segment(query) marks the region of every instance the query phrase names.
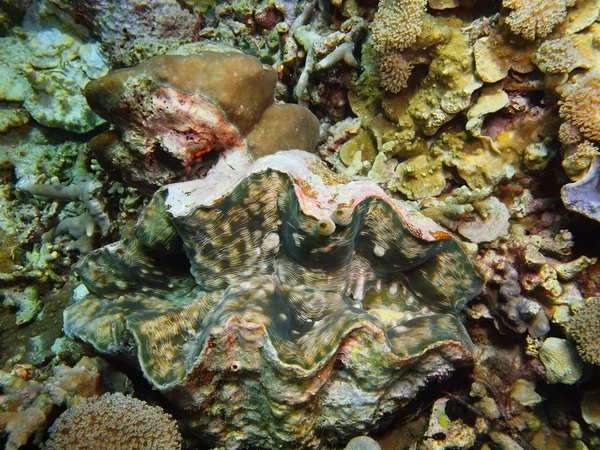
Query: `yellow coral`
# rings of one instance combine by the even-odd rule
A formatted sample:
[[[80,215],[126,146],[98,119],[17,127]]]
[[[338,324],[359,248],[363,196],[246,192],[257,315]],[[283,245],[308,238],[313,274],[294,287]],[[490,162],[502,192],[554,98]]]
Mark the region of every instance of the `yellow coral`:
[[[578,308],[574,316],[568,324],[568,332],[571,338],[575,341],[578,352],[584,361],[600,366],[600,297],[592,297],[586,301],[584,305]]]
[[[582,137],[579,131],[571,122],[565,122],[560,125],[558,135],[560,142],[565,145],[574,144],[578,143],[578,142],[582,141]]]
[[[567,7],[575,5],[576,0],[503,0],[503,6],[511,10],[506,21],[512,32],[530,41],[548,36],[553,30],[556,25],[563,22],[567,15]]]
[[[578,68],[593,69],[600,64],[600,52],[598,48],[598,37],[600,34],[600,25],[594,24],[585,31],[574,35],[569,35],[556,39],[547,40],[540,46],[538,51],[532,58],[533,63],[537,65],[543,73],[552,74],[560,74],[569,73]]]
[[[45,448],[49,450],[62,449],[86,449],[90,450],[110,448],[127,448],[168,449],[172,450],[181,449],[181,438],[175,421],[159,407],[150,405],[143,401],[117,393],[82,400],[79,404],[65,411],[50,428],[50,437],[46,444]]]
[[[594,141],[600,141],[600,73],[595,72],[591,72],[582,77],[567,90],[561,103],[559,113],[562,118],[571,122],[578,130],[584,138]]]
[[[388,0],[380,0],[378,9],[375,15],[371,28],[373,35],[373,44],[376,50],[381,53],[392,50],[401,51],[411,46],[418,38],[422,30],[427,0],[402,0],[398,1]]]
[[[593,160],[596,156],[600,156],[600,152],[597,146],[588,141],[584,141],[577,146],[574,151],[568,153],[563,160],[562,165],[566,173],[572,181],[576,181],[581,180],[589,168]]]

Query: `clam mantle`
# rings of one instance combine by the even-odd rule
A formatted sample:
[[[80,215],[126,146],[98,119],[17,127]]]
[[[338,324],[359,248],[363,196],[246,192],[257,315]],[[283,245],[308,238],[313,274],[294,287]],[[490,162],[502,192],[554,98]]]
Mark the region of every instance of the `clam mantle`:
[[[349,181],[329,170],[316,155],[297,150],[281,151],[251,162],[241,149],[227,150],[205,178],[165,186],[156,193],[129,237],[93,252],[77,268],[84,286],[64,315],[66,333],[86,341],[102,353],[127,356],[142,369],[147,379],[176,405],[182,419],[213,444],[234,448],[244,447],[275,448],[288,444],[296,448],[311,448],[360,433],[406,405],[427,382],[447,376],[453,369],[470,361],[471,340],[456,314],[481,290],[483,279],[457,242],[433,222],[386,195],[373,181]]]

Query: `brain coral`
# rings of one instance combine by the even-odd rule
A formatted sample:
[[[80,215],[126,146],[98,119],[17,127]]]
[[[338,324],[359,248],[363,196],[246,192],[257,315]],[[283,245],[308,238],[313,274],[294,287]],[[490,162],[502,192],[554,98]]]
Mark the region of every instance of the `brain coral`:
[[[156,56],[134,68],[117,70],[86,85],[86,95],[89,105],[100,115],[117,126],[120,131],[109,131],[96,136],[90,144],[99,161],[107,171],[122,178],[127,183],[150,192],[167,183],[197,177],[218,152],[227,148],[247,146],[249,153],[256,157],[282,149],[298,148],[312,151],[317,143],[319,127],[316,117],[307,109],[297,105],[274,103],[273,95],[277,76],[272,66],[264,65],[256,58],[242,53],[205,51],[198,55],[184,56]]]
[[[511,10],[506,21],[512,32],[530,41],[548,36],[553,30],[556,25],[564,21],[567,15],[567,7],[573,6],[577,0],[503,0],[502,5]]]
[[[50,435],[44,448],[48,450],[68,450],[136,449],[175,450],[181,449],[181,439],[176,422],[159,407],[152,406],[143,401],[119,393],[115,393],[81,400],[81,402],[65,411],[54,423],[49,430]]]
[[[568,332],[571,338],[575,341],[579,354],[584,361],[600,366],[600,297],[593,297],[588,299],[584,305],[578,308],[574,316],[568,324]]]
[[[238,149],[226,151],[205,178],[165,186],[156,193],[130,237],[91,253],[77,269],[85,288],[64,316],[66,333],[90,343],[100,352],[128,356],[139,365],[150,382],[174,402],[188,424],[213,444],[232,448],[318,447],[323,440],[349,438],[407,404],[428,381],[448,375],[454,367],[470,361],[470,338],[455,314],[482,289],[482,278],[459,245],[434,223],[385,195],[378,185],[369,181],[348,182],[329,170],[316,155],[297,150],[281,151],[251,162]]]

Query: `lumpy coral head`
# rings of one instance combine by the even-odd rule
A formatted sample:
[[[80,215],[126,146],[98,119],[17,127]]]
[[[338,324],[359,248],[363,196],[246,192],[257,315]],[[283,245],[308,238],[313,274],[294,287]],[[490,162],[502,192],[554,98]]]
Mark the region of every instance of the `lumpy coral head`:
[[[198,177],[215,159],[218,153],[229,148],[247,148],[250,155],[257,157],[282,149],[314,150],[318,139],[319,125],[315,116],[306,108],[296,105],[275,104],[273,97],[277,75],[272,67],[261,63],[257,58],[242,53],[206,51],[196,55],[184,56],[165,55],[154,57],[134,68],[116,70],[103,77],[88,83],[85,90],[88,103],[102,117],[118,128],[95,137],[90,144],[98,160],[109,173],[133,186],[152,192],[164,184]]]
[[[84,287],[64,314],[66,334],[85,340],[102,353],[130,356],[151,383],[173,401],[188,424],[215,445],[231,448],[316,448],[325,440],[343,439],[369,428],[407,404],[427,382],[447,376],[454,368],[470,361],[471,340],[456,314],[482,289],[483,278],[456,241],[434,223],[389,197],[371,181],[348,181],[326,168],[316,155],[292,149],[265,156],[252,163],[239,151],[226,151],[205,178],[165,186],[156,193],[129,238],[94,251],[77,266]]]

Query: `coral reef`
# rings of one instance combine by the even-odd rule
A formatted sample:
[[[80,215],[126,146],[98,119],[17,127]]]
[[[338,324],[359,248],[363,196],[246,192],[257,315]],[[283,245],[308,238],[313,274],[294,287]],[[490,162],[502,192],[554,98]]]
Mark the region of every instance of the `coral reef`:
[[[49,437],[45,444],[45,448],[51,450],[66,449],[136,448],[176,450],[181,448],[181,438],[175,421],[159,407],[150,405],[138,399],[118,393],[94,397],[84,398],[76,405],[71,407],[55,421],[49,431]]]
[[[379,449],[600,449],[598,333],[600,170],[600,0],[260,0],[83,0],[0,0],[0,445],[10,449],[108,445],[93,433],[111,420],[102,418],[74,444],[57,445],[68,434],[49,435],[78,411],[88,397],[109,393],[133,406],[164,405],[184,433],[181,439],[169,418],[175,448],[375,448]],[[124,410],[120,424],[135,422],[136,412]]]
[[[426,0],[403,0],[398,2],[387,0],[380,0],[378,8],[371,27],[373,35],[373,43],[375,48],[382,53],[392,51],[401,51],[406,49],[414,44],[421,33],[425,16]]]
[[[205,178],[168,186],[158,191],[129,239],[93,252],[77,268],[85,287],[79,299],[65,311],[66,334],[79,337],[104,353],[121,354],[134,346],[140,368],[152,383],[185,411],[186,421],[212,440],[227,446],[257,445],[272,449],[284,441],[299,446],[313,446],[323,439],[337,439],[370,427],[409,401],[427,380],[438,378],[468,361],[470,339],[454,315],[480,290],[483,280],[459,245],[433,223],[386,196],[374,182],[348,182],[327,169],[316,156],[300,151],[281,152],[260,158],[252,165],[239,159],[244,155],[237,150],[224,153],[220,161]],[[243,424],[257,420],[257,431]],[[300,410],[304,425],[294,424]],[[165,257],[173,261],[168,267],[160,263]],[[278,421],[269,419],[277,410]]]
[[[132,69],[121,69],[86,85],[86,96],[91,106],[102,116],[118,125],[121,132],[108,131],[95,137],[91,145],[99,161],[107,171],[123,179],[129,184],[151,192],[166,183],[198,177],[214,159],[215,155],[226,149],[247,146],[249,153],[255,157],[290,148],[313,150],[317,142],[319,130],[318,121],[310,111],[297,105],[278,104],[273,101],[276,78],[275,70],[253,57],[235,52],[206,52],[190,56],[157,56]]]
[[[4,394],[0,397],[0,431],[4,431],[8,436],[5,447],[8,450],[16,450],[27,444],[31,437],[42,429],[49,419],[53,419],[59,406],[71,402],[73,398],[84,398],[103,393],[100,381],[99,363],[84,356],[74,368],[63,365],[57,365],[48,376],[42,373],[30,364],[20,364],[15,366],[11,372],[0,371],[0,386]],[[39,443],[41,436],[36,436],[33,440]]]

